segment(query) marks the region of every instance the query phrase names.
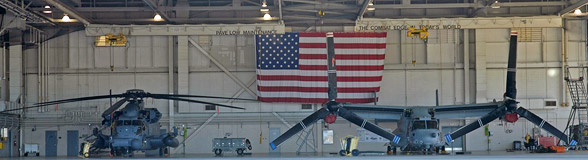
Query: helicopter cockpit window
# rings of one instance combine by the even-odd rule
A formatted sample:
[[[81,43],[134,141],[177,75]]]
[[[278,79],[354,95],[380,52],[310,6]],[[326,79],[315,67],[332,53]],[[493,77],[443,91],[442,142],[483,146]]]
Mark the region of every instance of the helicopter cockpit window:
[[[438,129],[437,121],[432,120],[430,121],[426,121],[427,123],[427,129]]]
[[[120,120],[115,124],[120,125],[132,125],[134,126],[141,125],[144,123],[140,120]]]
[[[413,124],[413,129],[426,129],[425,123],[427,122],[425,121],[414,121]]]

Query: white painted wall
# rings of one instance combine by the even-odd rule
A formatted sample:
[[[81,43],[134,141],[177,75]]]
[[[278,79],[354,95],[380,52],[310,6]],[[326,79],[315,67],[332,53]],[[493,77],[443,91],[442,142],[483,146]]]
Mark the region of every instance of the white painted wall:
[[[407,37],[404,31],[392,31],[388,33],[386,63],[379,105],[435,105],[435,90],[439,89],[440,104],[464,104],[464,94],[470,94],[470,102],[475,102],[476,94],[475,53],[477,44],[485,44],[486,49],[486,100],[500,100],[504,91],[509,30],[505,29],[486,29],[470,32],[470,93],[464,93],[463,44],[463,30],[447,30],[431,31],[430,39],[426,44],[421,40]],[[141,88],[154,93],[168,93],[167,65],[168,38],[164,36],[130,36],[128,48],[118,47],[113,49],[115,70],[109,71],[110,48],[93,47],[94,37],[86,37],[83,31],[51,39],[51,56],[50,100],[104,94],[111,90],[116,94],[132,88]],[[253,153],[264,153],[269,151],[268,128],[280,127],[283,133],[287,130],[286,126],[270,114],[261,115],[256,112],[280,112],[292,124],[302,119],[303,115],[294,114],[300,111],[300,104],[262,103],[239,102],[232,105],[247,107],[246,111],[227,109],[220,109],[220,114],[231,112],[250,112],[237,117],[218,116],[187,144],[189,153],[211,153],[210,148],[212,138],[221,137],[227,132],[233,133],[233,137],[245,137],[251,139],[254,145]],[[518,64],[517,83],[519,99],[542,98],[557,99],[558,105],[562,103],[562,81],[560,73],[561,37],[561,30],[544,28],[542,32],[542,42],[520,42],[518,46]],[[66,130],[79,128],[81,134],[88,134],[91,130],[87,129],[87,124],[100,122],[98,115],[108,106],[108,100],[100,100],[59,105],[57,112],[54,105],[49,107],[49,112],[41,114],[31,110],[25,121],[25,143],[39,143],[44,148],[44,130],[59,130],[58,134],[63,138],[58,145],[60,155],[66,154]],[[255,64],[254,39],[250,36],[188,36],[209,52],[242,81],[246,83],[255,77]],[[189,94],[225,96],[231,96],[241,88],[189,43],[188,51],[189,65]],[[512,129],[514,133],[506,133],[498,120],[490,124],[490,128],[494,133],[490,143],[491,150],[503,150],[511,147],[512,141],[519,140],[526,132],[530,132],[533,125],[525,120],[521,120],[514,124],[509,124],[507,128]],[[568,42],[567,48],[570,64],[585,63],[586,21],[578,21],[567,22]],[[177,125],[186,124],[196,130],[214,111],[205,112],[202,105],[190,103],[189,107],[179,107],[175,120]],[[531,110],[562,130],[565,126],[569,107],[558,107],[556,110]],[[36,103],[36,63],[27,63],[26,88],[28,104]],[[483,129],[479,129],[466,136],[466,148],[471,151],[487,149]],[[334,130],[337,138],[350,134],[355,134],[357,128],[344,120],[340,120],[328,127]],[[162,125],[167,126],[168,101],[148,100],[145,106],[158,108],[164,115]],[[320,124],[315,132],[321,152],[336,152],[340,149],[337,141],[332,145],[321,145],[322,127]],[[282,152],[296,152],[295,138],[286,142],[282,147]],[[362,150],[386,150],[381,144],[360,143]],[[36,52],[28,52],[27,59],[31,62],[36,62]],[[83,118],[70,116],[71,112],[85,112]],[[444,120],[442,124],[453,125],[460,125],[458,121]],[[345,27],[335,28],[316,28],[320,30],[331,29],[335,31],[344,31]],[[385,128],[396,128],[394,123],[382,123]],[[255,98],[244,91],[240,98]],[[263,144],[259,143],[260,131],[263,136]],[[31,132],[29,127],[37,127],[37,131]],[[547,75],[552,70],[556,72],[554,76]],[[294,32],[307,28],[293,28]],[[211,100],[222,104],[226,101]],[[182,116],[190,116],[193,118],[178,118]],[[528,108],[536,107],[523,105]],[[254,84],[251,89],[256,90]]]

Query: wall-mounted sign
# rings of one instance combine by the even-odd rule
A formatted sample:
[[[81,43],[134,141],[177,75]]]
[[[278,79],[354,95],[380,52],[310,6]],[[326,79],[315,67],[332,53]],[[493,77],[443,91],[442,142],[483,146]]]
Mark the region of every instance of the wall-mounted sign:
[[[444,18],[430,19],[426,18],[420,19],[386,19],[366,18],[356,21],[355,32],[383,32],[397,30],[408,30],[409,27],[414,27],[418,28],[425,27],[430,30],[451,29],[485,29],[530,28],[561,28],[563,23],[562,18],[558,16],[537,16],[533,17],[492,17],[488,18],[484,17],[472,18]]]
[[[285,24],[271,23],[263,24],[217,24],[195,25],[109,25],[91,24],[86,27],[86,36],[101,36],[110,33],[121,33],[130,36],[151,36],[155,35],[176,36],[188,36],[195,35],[193,36],[206,35],[248,35],[271,34],[285,34]]]
[[[389,140],[371,132],[362,128],[358,128],[357,131],[357,135],[359,138],[358,142],[390,142],[390,140]],[[388,132],[392,133],[392,129],[387,128],[383,129]]]
[[[333,130],[323,130],[323,144],[333,144],[334,142],[334,135]]]

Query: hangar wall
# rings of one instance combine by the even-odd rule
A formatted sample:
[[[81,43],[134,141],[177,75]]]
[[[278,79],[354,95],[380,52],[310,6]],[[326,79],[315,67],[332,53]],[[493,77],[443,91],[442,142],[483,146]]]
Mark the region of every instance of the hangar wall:
[[[430,40],[426,44],[419,39],[407,38],[405,31],[392,31],[388,33],[386,63],[379,104],[384,105],[435,105],[435,89],[439,90],[441,105],[486,102],[493,99],[501,100],[504,91],[509,29],[478,29],[469,31],[469,81],[469,93],[465,93],[463,60],[464,30],[431,30]],[[168,51],[171,47],[176,51],[187,47],[188,61],[187,87],[190,94],[232,96],[241,88],[189,42],[178,42],[177,37],[170,47],[170,36],[129,36],[129,47],[94,47],[94,37],[87,37],[83,31],[78,31],[50,40],[50,61],[49,96],[50,100],[103,94],[123,92],[128,89],[140,88],[153,93],[168,93]],[[570,107],[559,107],[562,102],[561,53],[561,30],[556,28],[542,28],[539,41],[518,42],[518,68],[517,77],[518,97],[525,106],[525,99],[557,99],[558,109],[533,109],[534,112],[559,128],[564,129]],[[268,153],[269,128],[280,128],[282,133],[288,129],[272,112],[277,113],[292,125],[313,111],[302,110],[299,104],[235,102],[231,105],[247,107],[246,111],[220,108],[218,115],[186,144],[186,153],[211,153],[210,147],[212,138],[223,137],[225,133],[232,133],[233,137],[245,137],[252,140],[254,153]],[[81,135],[90,133],[90,126],[94,126],[101,121],[99,115],[109,104],[109,100],[101,100],[49,106],[49,112],[40,113],[34,110],[28,111],[24,125],[24,143],[40,143],[41,155],[44,155],[45,130],[56,130],[64,139],[58,140],[58,155],[66,155],[66,130],[79,129]],[[187,36],[209,52],[242,81],[248,84],[255,76],[255,63],[254,40],[252,36]],[[570,65],[586,63],[586,22],[581,20],[567,20],[567,52]],[[513,140],[519,140],[533,128],[532,124],[522,119],[513,125],[509,124],[506,129],[512,129],[513,133],[506,133],[499,120],[489,124],[494,134],[490,142],[490,150],[503,150],[510,147]],[[194,131],[218,111],[205,111],[202,104],[180,104],[176,109],[174,120],[176,125],[186,125],[191,127],[190,132]],[[25,50],[26,68],[26,94],[27,104],[37,103],[37,52],[33,49]],[[322,146],[322,125],[317,125],[314,133],[319,145],[319,151],[335,152],[339,150],[338,138],[350,134],[355,134],[357,127],[340,119],[334,124],[328,126],[335,131],[335,144]],[[487,141],[482,128],[466,135],[466,148],[471,151],[487,150]],[[163,113],[162,126],[168,127],[168,101],[148,99],[145,107],[154,107]],[[384,151],[383,143],[360,143],[362,150],[375,150]],[[282,145],[281,152],[296,152],[295,138]],[[349,27],[319,27],[316,31],[349,31]],[[442,120],[442,126],[458,126],[464,124],[463,120]],[[485,62],[485,75],[478,74],[476,65]],[[379,123],[386,128],[395,128],[395,123]],[[255,98],[244,91],[240,98]],[[263,139],[262,144],[258,143],[261,132]],[[108,69],[111,64],[115,66],[114,71]],[[177,85],[177,75],[172,81]],[[249,88],[255,91],[255,83]],[[182,149],[171,153],[183,153]],[[180,44],[189,44],[180,48]],[[212,101],[221,103],[227,101]]]

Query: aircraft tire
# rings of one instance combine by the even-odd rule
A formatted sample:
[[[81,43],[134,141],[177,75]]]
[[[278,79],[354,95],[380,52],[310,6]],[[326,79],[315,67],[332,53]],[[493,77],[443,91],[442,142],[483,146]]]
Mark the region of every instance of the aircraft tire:
[[[352,155],[353,156],[358,156],[359,154],[359,150],[355,149],[354,150],[353,149],[351,153]]]

